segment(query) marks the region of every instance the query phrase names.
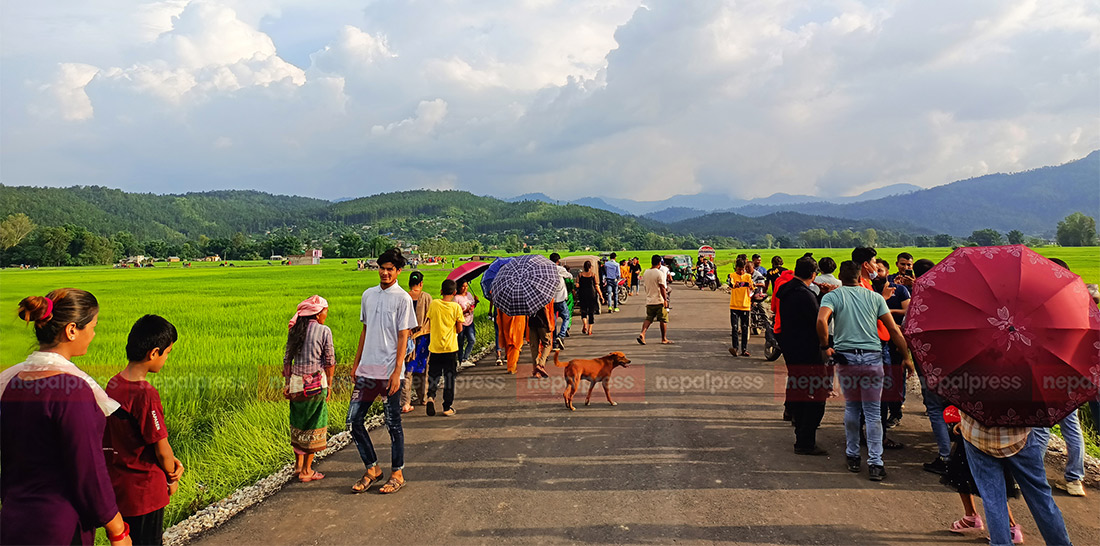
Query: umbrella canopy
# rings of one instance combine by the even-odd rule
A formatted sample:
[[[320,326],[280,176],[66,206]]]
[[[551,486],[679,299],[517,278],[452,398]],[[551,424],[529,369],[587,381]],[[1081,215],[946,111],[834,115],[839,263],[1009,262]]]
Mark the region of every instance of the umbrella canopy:
[[[916,281],[904,329],[912,352],[926,377],[928,386],[985,426],[1051,426],[1096,395],[1100,377],[1100,312],[1091,300],[1081,278],[1022,245],[960,248]]]
[[[488,263],[475,261],[471,261],[464,264],[453,270],[446,278],[454,281],[458,284],[465,282],[469,283],[484,272],[491,265]]]
[[[503,266],[513,259],[509,257],[502,257],[493,261],[483,273],[481,282],[482,288],[482,292],[486,297],[490,297],[492,283],[500,269]]]
[[[558,285],[562,280],[554,263],[540,255],[524,255],[515,258],[500,268],[491,284],[491,301],[504,313],[511,316],[530,316],[553,301]]]

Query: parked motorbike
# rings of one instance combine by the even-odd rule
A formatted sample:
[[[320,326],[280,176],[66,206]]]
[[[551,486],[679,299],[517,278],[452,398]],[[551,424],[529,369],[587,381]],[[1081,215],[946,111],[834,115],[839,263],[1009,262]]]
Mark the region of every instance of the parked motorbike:
[[[695,277],[695,286],[701,290],[708,287],[713,291],[718,289],[719,285],[715,270],[706,270],[708,271],[698,273]]]

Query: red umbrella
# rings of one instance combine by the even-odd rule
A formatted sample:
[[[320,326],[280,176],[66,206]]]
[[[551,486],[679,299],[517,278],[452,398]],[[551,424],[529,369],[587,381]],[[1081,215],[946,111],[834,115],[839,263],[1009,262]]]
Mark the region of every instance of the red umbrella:
[[[925,375],[929,387],[986,426],[1051,426],[1094,397],[1100,384],[1100,315],[1080,277],[1022,245],[992,247],[968,247],[958,249],[916,281],[904,329],[913,354]]]
[[[456,281],[460,285],[463,281],[468,283],[483,273],[489,267],[489,263],[475,261],[471,261],[464,264],[453,270],[447,277],[447,279]]]

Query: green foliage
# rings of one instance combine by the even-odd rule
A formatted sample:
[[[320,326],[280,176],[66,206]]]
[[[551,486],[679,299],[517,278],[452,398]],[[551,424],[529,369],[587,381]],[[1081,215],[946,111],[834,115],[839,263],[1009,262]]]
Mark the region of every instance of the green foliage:
[[[7,250],[18,244],[34,230],[36,226],[26,214],[20,213],[8,215],[0,224],[0,249]]]
[[[1024,234],[1019,230],[1013,230],[1007,232],[1007,239],[1009,244],[1017,245],[1025,243],[1026,238]]]
[[[968,240],[978,246],[993,246],[1003,244],[1003,239],[1001,234],[997,231],[993,229],[987,228],[988,229],[977,230],[973,232]]]
[[[1097,235],[1095,219],[1080,212],[1074,212],[1058,223],[1056,239],[1059,245],[1064,246],[1092,246],[1097,244]]]

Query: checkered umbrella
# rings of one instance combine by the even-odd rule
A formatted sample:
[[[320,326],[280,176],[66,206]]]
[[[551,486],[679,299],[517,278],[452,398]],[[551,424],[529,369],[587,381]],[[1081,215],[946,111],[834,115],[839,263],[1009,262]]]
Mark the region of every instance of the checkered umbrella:
[[[501,267],[491,285],[491,299],[495,306],[509,316],[530,316],[553,301],[558,285],[561,280],[555,264],[542,255],[524,255],[515,258]]]

